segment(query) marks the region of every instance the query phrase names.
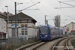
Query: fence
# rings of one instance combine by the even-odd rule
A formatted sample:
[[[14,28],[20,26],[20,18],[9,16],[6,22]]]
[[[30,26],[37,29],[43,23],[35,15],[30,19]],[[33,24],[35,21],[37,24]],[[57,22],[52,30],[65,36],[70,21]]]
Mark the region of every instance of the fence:
[[[0,39],[0,46],[4,45],[13,44],[19,43],[20,44],[26,41],[27,40],[28,40],[26,36],[22,37],[10,37],[7,39]]]
[[[19,36],[17,37],[10,37],[7,39],[0,39],[0,46],[5,45],[14,44],[19,43],[17,44],[21,44],[28,40],[31,41],[37,38],[38,37],[34,36],[36,37],[32,36],[27,37],[29,36]]]

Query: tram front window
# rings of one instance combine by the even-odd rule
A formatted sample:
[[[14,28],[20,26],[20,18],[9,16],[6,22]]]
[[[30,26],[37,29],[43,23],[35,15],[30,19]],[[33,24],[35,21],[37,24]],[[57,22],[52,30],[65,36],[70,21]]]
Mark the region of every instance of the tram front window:
[[[47,26],[44,26],[40,27],[40,34],[48,34],[48,27]]]

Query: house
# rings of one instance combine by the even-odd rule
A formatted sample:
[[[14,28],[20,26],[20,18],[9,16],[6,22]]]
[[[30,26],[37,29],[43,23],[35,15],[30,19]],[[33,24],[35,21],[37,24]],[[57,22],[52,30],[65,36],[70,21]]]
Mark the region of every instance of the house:
[[[69,28],[69,31],[74,30],[75,30],[75,23],[73,22],[70,23],[66,25],[65,26]]]
[[[1,14],[0,15],[0,39],[6,39],[6,33],[7,35],[6,28],[6,21],[5,20],[6,18],[7,17]]]
[[[75,23],[73,22],[72,22],[68,24],[63,27],[64,28],[63,30],[64,34],[66,30],[68,34],[69,33],[73,30],[75,30]]]
[[[19,37],[26,38],[27,40],[32,39],[37,37],[37,26],[36,28],[35,24],[37,21],[31,17],[23,13],[22,12],[16,15],[14,15],[10,13],[9,14],[9,22],[7,24],[7,13],[6,12],[2,13],[0,11],[0,38],[8,38],[8,34],[9,36],[9,38],[14,37],[16,37],[16,34],[18,38]],[[15,18],[17,15],[17,19],[16,24],[17,22],[16,26],[17,24],[17,31],[15,35]],[[8,25],[8,26],[7,27],[7,25]],[[7,32],[7,30],[8,30],[8,31]]]
[[[7,16],[7,12],[0,12],[0,14],[5,15],[3,16]],[[9,14],[9,16],[13,16],[14,14],[8,12]]]
[[[17,37],[23,37],[27,39],[28,41],[28,39],[32,39],[36,37],[37,37],[37,31],[35,31],[36,29],[35,28],[35,24],[37,21],[31,17],[21,12],[22,13],[20,13],[16,15],[10,16],[9,18],[9,22],[8,26],[10,27],[8,27],[9,31],[9,37],[16,37],[17,34]],[[17,24],[17,33],[15,35],[15,18],[17,15],[17,19],[16,24],[17,22],[16,26]],[[6,18],[6,20],[7,20],[7,19]],[[8,36],[7,37],[8,39]]]

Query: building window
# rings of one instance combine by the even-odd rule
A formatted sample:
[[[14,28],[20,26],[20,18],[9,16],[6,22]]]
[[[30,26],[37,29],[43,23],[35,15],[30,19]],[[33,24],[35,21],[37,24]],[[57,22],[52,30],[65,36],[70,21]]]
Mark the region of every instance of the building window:
[[[24,35],[24,31],[22,31],[22,35]]]
[[[21,26],[21,30],[23,31],[24,30],[24,26]]]
[[[27,27],[28,26],[25,25],[21,26],[21,29],[22,35],[28,35],[27,31]]]
[[[25,31],[25,35],[27,35],[27,31]]]

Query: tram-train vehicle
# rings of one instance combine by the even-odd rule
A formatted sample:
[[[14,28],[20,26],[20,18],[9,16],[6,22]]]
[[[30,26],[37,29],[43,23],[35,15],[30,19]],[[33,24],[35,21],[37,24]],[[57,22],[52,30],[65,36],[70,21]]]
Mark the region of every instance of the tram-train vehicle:
[[[49,25],[40,25],[38,29],[39,40],[50,40],[64,36],[63,35],[63,29],[62,28],[54,27],[53,27]]]

